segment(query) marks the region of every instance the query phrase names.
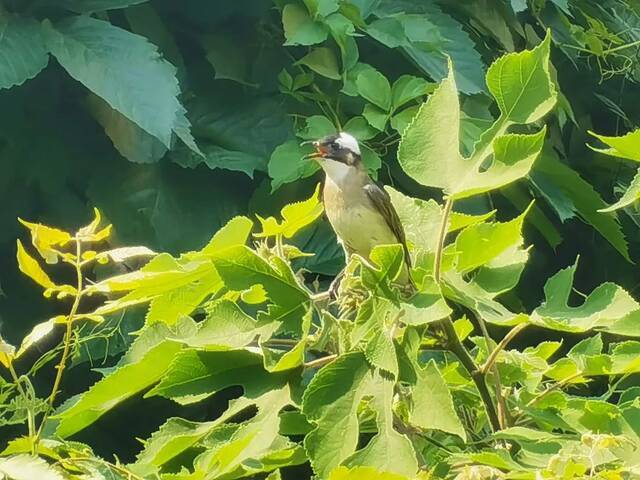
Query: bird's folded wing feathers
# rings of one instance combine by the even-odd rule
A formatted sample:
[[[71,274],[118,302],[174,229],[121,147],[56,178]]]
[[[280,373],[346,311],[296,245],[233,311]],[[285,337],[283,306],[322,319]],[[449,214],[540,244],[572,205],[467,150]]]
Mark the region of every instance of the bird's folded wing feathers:
[[[377,209],[382,214],[391,230],[402,245],[404,252],[405,261],[410,268],[411,266],[411,259],[407,246],[405,233],[401,222],[388,194],[382,187],[375,183],[369,183],[363,187],[367,195]]]

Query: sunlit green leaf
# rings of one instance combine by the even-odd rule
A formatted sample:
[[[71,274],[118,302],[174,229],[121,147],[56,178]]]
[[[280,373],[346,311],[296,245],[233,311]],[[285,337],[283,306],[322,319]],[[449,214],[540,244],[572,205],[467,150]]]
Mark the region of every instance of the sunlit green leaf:
[[[436,429],[455,434],[466,441],[466,433],[462,424],[455,411],[452,397],[447,385],[433,360],[431,360],[425,367],[418,370],[418,379],[413,391],[412,408],[409,419],[412,424],[424,429]]]
[[[574,277],[577,267],[577,262],[571,266],[559,271],[547,281],[544,288],[546,301],[534,311],[531,320],[537,323],[556,330],[572,332],[584,332],[592,329],[615,332],[632,336],[639,336],[639,332],[628,327],[640,317],[640,305],[623,289],[617,285],[609,282],[601,284],[590,293],[579,306],[572,306],[568,304],[573,285]]]

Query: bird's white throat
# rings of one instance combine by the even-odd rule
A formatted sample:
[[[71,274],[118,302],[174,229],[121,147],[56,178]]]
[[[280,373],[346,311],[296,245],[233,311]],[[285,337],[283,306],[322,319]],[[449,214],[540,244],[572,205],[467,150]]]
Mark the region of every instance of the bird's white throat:
[[[339,185],[344,183],[345,180],[351,175],[355,173],[355,167],[346,164],[329,158],[325,158],[321,163],[321,165],[327,177],[335,183]]]

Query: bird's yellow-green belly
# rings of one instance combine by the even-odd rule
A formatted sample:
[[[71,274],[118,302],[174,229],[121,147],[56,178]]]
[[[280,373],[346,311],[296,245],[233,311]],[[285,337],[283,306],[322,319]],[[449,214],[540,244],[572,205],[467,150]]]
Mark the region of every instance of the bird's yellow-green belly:
[[[357,204],[348,206],[335,211],[327,208],[327,215],[337,235],[348,251],[356,253],[368,259],[372,248],[377,245],[398,243],[398,241],[381,214],[371,206]]]

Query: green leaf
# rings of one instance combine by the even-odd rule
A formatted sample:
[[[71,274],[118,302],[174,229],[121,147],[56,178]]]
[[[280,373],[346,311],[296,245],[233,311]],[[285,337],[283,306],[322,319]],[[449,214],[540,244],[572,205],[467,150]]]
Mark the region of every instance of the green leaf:
[[[481,149],[469,159],[463,159],[459,151],[460,112],[456,85],[451,68],[449,75],[423,105],[405,131],[398,150],[398,160],[405,171],[413,178],[424,185],[442,188],[452,199],[460,199],[502,187],[528,174],[542,147],[546,128],[533,135],[521,135],[513,134],[494,136],[490,148],[494,153],[493,159],[490,165],[486,164],[486,152]],[[499,121],[493,126],[503,134],[503,129]]]
[[[49,59],[39,23],[33,19],[3,13],[0,23],[0,55],[3,59],[3,63],[0,69],[0,88],[9,88],[22,84],[29,79],[33,78],[46,67]]]
[[[375,137],[378,133],[377,129],[372,128],[368,121],[364,117],[360,116],[356,116],[351,118],[343,127],[343,131],[349,133],[354,136],[357,140],[361,141],[368,140]]]
[[[130,161],[137,163],[155,163],[166,154],[167,148],[161,141],[147,132],[116,110],[110,107],[108,103],[98,96],[91,94],[86,101],[90,111],[103,128],[119,153]]]
[[[35,479],[44,480],[65,480],[62,472],[53,466],[48,464],[44,459],[25,454],[21,454],[0,458],[0,474],[11,480],[31,480]]]
[[[449,58],[453,60],[456,75],[459,79],[461,91],[468,94],[480,93],[485,91],[483,73],[485,67],[473,41],[457,20],[443,12],[437,4],[408,0],[385,0],[376,5],[375,15],[381,18],[396,16],[402,23],[409,41],[408,45],[401,47],[420,69],[436,81],[440,81],[447,76],[447,63]]]
[[[194,465],[196,473],[202,478],[209,474],[214,478],[246,478],[262,472],[268,472],[284,466],[293,466],[304,462],[305,458],[301,448],[278,433],[278,428],[280,420],[279,413],[282,408],[292,403],[290,396],[289,387],[270,391],[254,402],[258,410],[256,416],[233,429],[231,435],[222,435],[220,439],[213,435],[204,441],[207,450],[196,458]]]
[[[192,422],[179,418],[170,418],[162,425],[158,431],[154,432],[145,444],[145,448],[137,455],[136,469],[148,474],[152,474],[155,468],[159,467],[168,462],[209,435],[231,417],[252,406],[254,402],[242,398],[231,402],[228,409],[214,421],[208,422]]]
[[[390,121],[392,128],[396,130],[400,135],[403,135],[406,129],[412,122],[419,110],[419,106],[415,105],[407,108],[403,110],[399,113],[393,116]]]
[[[321,16],[325,17],[333,13],[339,9],[339,5],[338,0],[304,0],[304,2],[313,17]]]
[[[238,305],[228,300],[218,300],[206,308],[206,317],[198,326],[198,331],[191,337],[184,340],[189,346],[211,350],[222,350],[242,348],[252,342],[260,333],[259,326],[254,319],[242,311]]]
[[[109,10],[125,8],[131,5],[135,5],[144,3],[148,0],[56,0],[56,3],[63,7],[78,13],[87,13],[87,14]]]
[[[516,325],[527,320],[526,314],[519,314],[512,312],[500,303],[495,300],[496,293],[485,290],[477,283],[473,281],[466,281],[462,275],[450,271],[444,274],[444,280],[443,291],[445,296],[477,313],[481,318],[490,323],[505,326]]]
[[[320,115],[313,115],[305,119],[305,127],[297,132],[297,136],[305,140],[316,140],[336,132],[336,128],[332,122],[327,117]]]
[[[611,148],[603,149],[590,146],[593,150],[609,155],[640,162],[640,128],[620,137],[614,137],[599,135],[593,132],[588,132]],[[606,208],[599,209],[598,212],[611,212],[629,206],[640,198],[640,170],[639,170],[623,195],[618,201]]]
[[[638,336],[640,332],[627,328],[625,324],[634,322],[640,314],[640,305],[624,289],[613,283],[607,282],[598,286],[586,297],[580,306],[569,306],[569,299],[573,286],[574,277],[577,267],[577,261],[573,265],[558,272],[547,281],[544,288],[545,300],[542,305],[535,309],[531,317],[531,321],[555,330],[571,332],[583,332],[591,330],[607,331],[621,333],[625,335]]]
[[[17,240],[17,260],[20,271],[29,277],[39,285],[46,289],[56,288],[56,286],[37,261],[32,257],[28,253],[24,248],[20,240]]]
[[[362,266],[362,271],[361,275],[363,284],[374,293],[389,298],[395,298],[390,286],[396,279],[400,284],[407,281],[407,273],[402,245],[396,244],[394,245],[378,245],[373,248],[369,256],[370,261],[366,259],[358,258]]]
[[[456,268],[458,272],[466,273],[488,263],[510,248],[522,245],[523,241],[522,234],[522,227],[527,211],[509,222],[480,223],[466,227],[458,236],[455,243],[455,250],[457,254],[457,263]]]
[[[290,140],[276,148],[271,156],[268,167],[269,175],[272,180],[272,190],[275,190],[284,184],[292,182],[312,175],[320,168],[317,162],[306,160],[303,157],[313,151],[310,145],[301,146],[297,140]]]
[[[246,244],[248,240],[254,223],[248,218],[243,216],[237,216],[228,221],[225,225],[216,232],[206,246],[199,252],[205,255],[216,255],[228,248]]]
[[[421,78],[410,75],[401,75],[393,84],[391,92],[393,109],[395,110],[409,102],[425,95],[430,92],[431,88],[434,85]]]
[[[427,102],[423,104],[411,123],[405,131],[398,148],[398,161],[406,173],[421,184],[445,189],[446,194],[455,192],[453,185],[465,176],[461,173],[467,171],[467,167],[464,163],[459,152],[460,110],[456,85],[452,68],[447,76],[429,98]]]
[[[557,93],[549,73],[549,52],[552,35],[548,32],[543,42],[532,50],[508,54],[495,61],[490,67],[487,73],[487,84],[501,111],[501,119],[509,122],[525,124],[537,121],[552,109],[556,101]]]
[[[180,93],[174,67],[163,59],[154,46],[141,37],[114,26],[107,22],[86,16],[75,16],[53,25],[47,21],[43,24],[48,48],[69,74],[106,102],[114,109],[155,137],[167,148],[171,147],[172,133],[184,123],[183,111],[177,97]],[[123,57],[129,61],[123,62]]]
[[[341,355],[337,360],[320,370],[313,378],[303,396],[303,412],[311,423],[315,425],[314,429],[305,437],[304,446],[316,474],[323,478],[328,476],[332,470],[344,462],[365,466],[371,466],[396,473],[413,475],[418,467],[410,443],[406,437],[393,430],[392,417],[393,382],[384,379],[370,370],[363,354],[358,352]],[[352,455],[358,445],[358,409],[361,402],[367,395],[372,395],[373,406],[378,413],[377,418],[378,433],[365,448]]]
[[[338,62],[333,50],[326,47],[319,47],[314,49],[297,62],[297,64],[305,65],[318,74],[334,80],[340,80],[341,78]]]
[[[614,211],[628,206],[636,202],[640,197],[640,168],[638,171],[627,188],[627,189],[619,200],[606,208],[599,209],[598,211],[605,213]]]
[[[357,451],[344,462],[347,467],[362,466],[369,466],[381,471],[389,472],[412,477],[416,474],[418,467],[416,459],[416,453],[410,440],[404,435],[396,431],[394,427],[394,414],[393,410],[394,396],[394,381],[387,378],[377,372],[375,382],[371,387],[371,406],[376,414],[376,423],[377,433],[363,449]]]
[[[147,325],[158,322],[162,322],[168,325],[172,325],[179,321],[179,319],[190,314],[197,309],[204,299],[217,292],[222,288],[223,284],[219,276],[214,269],[203,276],[194,281],[180,287],[175,288],[161,295],[155,297],[151,300],[148,312],[145,319]]]
[[[410,412],[409,421],[413,424],[423,429],[436,429],[459,436],[466,443],[466,432],[455,410],[451,393],[434,360],[430,360],[425,367],[418,370],[417,381],[412,392],[412,407]]]
[[[384,131],[388,120],[388,114],[374,105],[370,104],[366,104],[363,111],[362,115],[369,123],[373,127],[380,131]]]
[[[302,229],[315,221],[324,211],[323,204],[319,201],[320,185],[318,183],[314,192],[310,198],[306,200],[289,204],[281,209],[282,222],[278,222],[274,217],[269,217],[265,219],[258,217],[262,226],[262,232],[256,233],[255,237],[262,238],[281,235],[288,239],[291,238]]]
[[[118,404],[154,384],[163,377],[174,356],[180,351],[181,347],[179,343],[161,338],[163,336],[172,336],[171,332],[163,324],[157,324],[146,329],[112,373],[96,383],[81,395],[78,401],[54,417],[60,419],[56,432],[60,437],[65,438],[74,434],[90,425]]]
[[[389,193],[392,202],[404,227],[407,240],[417,249],[423,249],[431,252],[435,251],[439,224],[442,214],[442,209],[435,200],[424,200],[408,197],[389,186],[385,186],[385,190]]]
[[[595,189],[575,171],[560,161],[555,153],[550,149],[544,149],[531,174],[533,182],[547,198],[552,206],[556,207],[555,202],[551,197],[549,185],[553,186],[554,194],[559,194],[562,201],[568,204],[570,209],[576,212],[583,221],[593,226],[626,260],[630,261],[628,246],[615,213],[605,215],[599,214],[598,210],[607,206]]]
[[[401,319],[400,311],[391,301],[381,297],[371,296],[359,308],[351,335],[351,341],[352,345],[361,347],[368,361],[372,366],[391,373],[394,377],[398,377],[398,362],[393,341],[391,335],[396,329]]]
[[[512,134],[507,134],[496,138],[493,143],[494,159],[488,168],[479,167],[478,171],[472,170],[467,173],[467,178],[461,180],[455,188],[457,192],[453,195],[454,199],[459,199],[500,188],[526,176],[529,172],[542,149],[546,132],[546,126],[537,133],[532,135]]]
[[[611,148],[605,149],[597,148],[589,146],[594,150],[605,154],[638,162],[640,162],[640,129],[637,129],[622,136],[616,137],[600,135],[590,131],[589,133]]]
[[[261,284],[264,288],[272,302],[284,308],[297,308],[309,299],[307,292],[300,287],[291,272],[279,271],[247,247],[237,246],[226,250],[224,256],[213,259],[214,265],[228,288],[240,291],[245,290],[256,284]]]
[[[146,394],[147,397],[158,395],[169,398],[182,405],[199,402],[228,387],[238,385],[242,387],[246,396],[254,398],[273,388],[280,388],[286,380],[286,376],[282,374],[271,374],[264,369],[262,356],[249,350],[211,351],[198,351],[191,349],[187,349],[176,355],[166,372],[155,387]]]
[[[18,217],[18,221],[24,226],[29,229],[32,243],[42,258],[49,264],[54,264],[58,262],[59,253],[58,249],[53,247],[62,247],[68,244],[72,239],[71,235],[67,232],[62,230],[38,223],[34,223],[28,222]]]
[[[403,24],[396,18],[392,17],[384,17],[375,20],[366,26],[366,33],[382,44],[390,48],[394,48],[408,44],[407,38]]]
[[[338,467],[332,471],[329,480],[409,480],[405,476],[387,472],[382,472],[375,468],[371,467],[354,467],[350,469],[346,467]]]
[[[15,355],[15,347],[7,342],[0,336],[0,362],[4,367],[8,368],[12,362]]]
[[[385,112],[390,110],[391,106],[391,87],[386,77],[375,69],[368,69],[360,72],[356,79],[356,86],[358,94],[373,104],[379,107]]]
[[[314,21],[303,7],[297,4],[288,4],[284,6],[282,13],[282,23],[286,40],[285,45],[311,45],[323,42],[327,37],[328,33],[321,23]]]

